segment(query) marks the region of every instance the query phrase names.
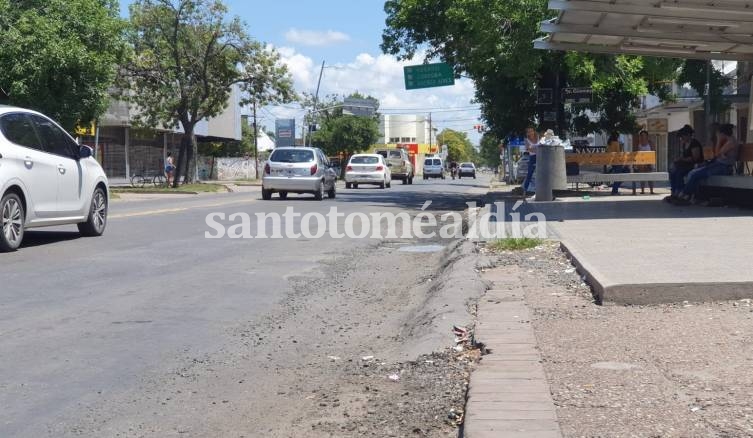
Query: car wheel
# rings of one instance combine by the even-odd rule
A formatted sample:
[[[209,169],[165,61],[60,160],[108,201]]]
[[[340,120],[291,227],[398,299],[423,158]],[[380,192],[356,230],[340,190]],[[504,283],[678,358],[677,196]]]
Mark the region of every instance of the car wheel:
[[[321,181],[317,188],[316,192],[314,194],[315,199],[318,200],[322,200],[324,196],[324,183],[325,182]]]
[[[391,182],[389,179],[386,184],[387,189],[388,188],[391,188]]]
[[[272,191],[271,190],[262,188],[262,199],[265,200],[271,200],[272,195]]]
[[[282,192],[279,192],[279,198],[283,200],[287,199],[288,195],[288,192],[284,191],[280,191]]]
[[[476,179],[476,176],[474,172],[473,177],[473,179]]]
[[[97,187],[92,196],[89,214],[86,222],[78,223],[78,229],[83,236],[90,237],[99,236],[103,234],[107,223],[107,211],[108,207],[107,202],[107,198],[104,191],[101,187]]]
[[[358,185],[357,183],[353,183],[352,186],[354,189],[358,189]]]
[[[347,183],[346,181],[345,186],[346,189],[351,189],[352,185],[351,183]]]
[[[413,181],[414,175],[411,175],[408,180],[408,184],[411,185],[413,184]]]
[[[0,252],[4,252],[15,251],[20,245],[23,239],[25,214],[23,205],[19,196],[14,193],[7,193],[0,201],[0,221],[1,225],[0,234]]]
[[[331,188],[327,193],[329,199],[334,199],[336,196],[336,184],[334,181]]]
[[[408,183],[408,177],[403,177],[402,180],[402,184],[405,185]]]
[[[381,182],[379,185],[380,190],[381,189],[384,189],[386,187],[386,183],[385,182]]]

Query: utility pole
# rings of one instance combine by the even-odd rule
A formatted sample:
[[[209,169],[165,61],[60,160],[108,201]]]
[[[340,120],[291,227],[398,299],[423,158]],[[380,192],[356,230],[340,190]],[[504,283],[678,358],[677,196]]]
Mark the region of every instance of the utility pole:
[[[259,179],[259,175],[258,150],[258,135],[256,102],[254,99],[253,106],[253,125],[254,139],[253,143],[254,147],[255,172],[256,179]]]
[[[428,118],[429,126],[429,152],[431,155],[432,145],[432,131],[433,133],[432,126],[432,115],[430,111],[429,114]]]
[[[314,111],[315,113],[318,105],[318,96],[320,88],[323,72],[323,70],[325,66],[325,61],[322,61],[322,64],[320,70],[320,74],[318,80],[317,86],[314,99]],[[312,135],[309,135],[309,146],[311,146],[312,139]],[[309,128],[309,126],[306,126],[307,131]],[[305,147],[305,143],[304,141],[304,145]]]

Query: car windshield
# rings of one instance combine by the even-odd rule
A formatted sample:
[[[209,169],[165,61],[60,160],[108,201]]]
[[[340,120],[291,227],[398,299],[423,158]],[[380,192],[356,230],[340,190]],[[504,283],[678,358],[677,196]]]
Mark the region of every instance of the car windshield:
[[[356,156],[351,159],[351,164],[377,164],[379,161],[378,157],[368,156]]]
[[[433,165],[440,166],[442,165],[440,164],[442,164],[440,159],[433,159]]]
[[[430,159],[426,159],[424,163],[424,165],[432,165],[432,160]]]
[[[401,158],[401,153],[402,152],[394,150],[396,151],[390,151],[389,153],[389,157],[392,158]]]
[[[471,168],[474,166],[470,163],[463,163],[462,162],[461,167]]]
[[[384,158],[388,158],[386,157],[388,156],[387,151],[376,151],[376,153],[384,157]]]
[[[313,151],[305,149],[279,149],[274,151],[269,160],[275,162],[296,163],[314,162],[314,155]]]

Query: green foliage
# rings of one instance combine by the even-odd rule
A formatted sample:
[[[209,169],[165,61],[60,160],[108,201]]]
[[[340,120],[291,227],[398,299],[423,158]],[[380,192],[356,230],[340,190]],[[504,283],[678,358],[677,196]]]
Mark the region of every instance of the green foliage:
[[[453,161],[457,162],[470,161],[475,157],[475,151],[466,133],[457,131],[450,129],[445,129],[437,135],[437,143],[440,145],[448,145],[448,161]]]
[[[633,110],[638,104],[638,99],[650,91],[655,91],[668,97],[666,90],[660,85],[669,79],[673,79],[682,61],[666,59],[620,55],[614,56],[572,52],[565,54],[565,62],[569,75],[570,84],[576,86],[590,86],[593,90],[593,98],[591,104],[573,106],[571,113],[573,117],[571,127],[574,132],[581,134],[597,131],[635,132],[637,127]],[[586,109],[596,114],[596,121],[592,122],[586,113]]]
[[[705,94],[707,77],[707,62],[702,60],[687,60],[684,64],[681,70],[677,81],[682,84],[689,84],[702,98]],[[725,112],[730,106],[729,102],[725,101],[723,95],[724,88],[730,85],[730,79],[712,65],[710,77],[710,94],[711,114],[716,115]]]
[[[303,107],[311,110],[315,107],[320,110],[306,118],[307,123],[315,123],[319,124],[319,129],[312,134],[311,141],[313,145],[320,148],[331,156],[343,152],[348,155],[366,150],[375,143],[379,135],[379,125],[377,113],[372,117],[366,117],[343,114],[342,101],[337,95],[329,95],[316,102],[313,96],[304,94],[302,102]],[[370,96],[364,96],[356,92],[346,97],[374,100],[378,108],[378,100]]]
[[[485,0],[390,0],[385,3],[387,18],[381,47],[384,52],[409,60],[426,48],[425,59],[439,58],[453,65],[457,73],[466,73],[476,84],[476,101],[482,105],[482,113],[490,129],[500,137],[506,136],[510,131],[523,131],[535,115],[535,89],[545,52],[533,49],[532,41],[539,36],[539,22],[553,15],[548,9],[546,0],[507,0],[503,1]]]
[[[176,168],[176,184],[183,171],[189,178],[196,170],[195,164],[188,166],[198,151],[193,127],[201,120],[218,116],[227,106],[233,85],[248,93],[246,101],[262,105],[268,103],[285,102],[295,98],[287,72],[279,63],[279,58],[275,52],[267,49],[248,35],[246,27],[238,17],[228,18],[226,6],[219,0],[137,0],[130,7],[131,25],[127,34],[133,53],[124,69],[121,85],[126,92],[122,96],[142,109],[136,121],[150,127],[161,125],[172,127],[181,124],[191,145],[182,144]]]
[[[255,104],[259,106],[274,104],[285,104],[299,99],[293,88],[293,81],[285,65],[280,63],[280,57],[278,52],[272,48],[267,47],[254,55],[253,62],[247,62],[243,67],[244,71],[243,75],[249,79],[241,83],[241,88],[248,96],[240,103],[245,104]]]
[[[501,161],[499,156],[500,154],[499,146],[500,142],[499,138],[492,133],[487,132],[483,135],[480,142],[479,163],[492,167],[496,167],[499,166]]]
[[[493,250],[502,251],[517,251],[535,248],[543,243],[543,239],[533,238],[504,238],[492,242],[490,245]]]
[[[7,103],[37,110],[55,119],[66,129],[72,131],[78,121],[84,125],[105,112],[109,103],[108,89],[114,80],[118,65],[124,56],[123,23],[119,16],[118,3],[113,0],[0,0],[0,87],[9,96]]]
[[[321,129],[317,131],[313,134],[312,142],[314,146],[319,147],[327,154],[331,156],[340,152],[344,152],[349,155],[353,153],[361,152],[369,148],[377,140],[379,132],[377,119],[371,118],[350,115],[341,115],[334,117],[329,117],[324,119],[321,124]]]
[[[566,63],[561,52],[534,50],[532,41],[540,36],[539,23],[554,16],[555,12],[548,10],[547,0],[388,0],[385,4],[387,18],[381,46],[384,52],[408,59],[425,51],[425,59],[439,58],[455,66],[456,73],[464,73],[474,81],[476,88],[475,101],[481,105],[482,114],[492,132],[501,139],[512,133],[522,134],[526,127],[532,123],[538,110],[535,102],[537,85],[546,71],[564,71],[569,78],[561,86],[594,86],[596,100],[588,107],[598,115],[598,122],[591,123],[580,108],[575,108],[573,124],[578,130],[603,128],[631,131],[635,124],[631,112],[637,96],[653,91],[666,100],[671,98],[665,84],[675,78],[682,61],[639,57],[568,54]]]

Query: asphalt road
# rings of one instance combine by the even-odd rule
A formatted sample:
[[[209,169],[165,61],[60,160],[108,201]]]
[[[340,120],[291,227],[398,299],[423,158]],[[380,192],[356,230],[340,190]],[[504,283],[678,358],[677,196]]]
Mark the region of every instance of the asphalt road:
[[[195,357],[211,353],[238,323],[261,320],[287,292],[289,276],[318,271],[320,264],[359,247],[367,248],[374,243],[367,239],[204,239],[205,232],[211,231],[204,220],[209,212],[248,213],[255,225],[254,213],[282,212],[290,205],[299,213],[316,212],[324,214],[334,205],[343,213],[418,211],[427,199],[432,201],[430,211],[462,210],[467,202],[483,199],[489,180],[483,176],[478,179],[420,181],[408,186],[395,182],[391,189],[339,190],[336,200],[313,201],[309,196],[292,196],[287,200],[262,201],[257,187],[243,193],[227,193],[185,197],[174,194],[157,200],[116,200],[111,203],[108,230],[101,238],[80,238],[74,227],[29,231],[20,251],[0,256],[0,437],[32,437],[89,434],[76,428],[103,396],[116,397],[150,376],[165,374],[179,365],[174,360],[179,355]]]

